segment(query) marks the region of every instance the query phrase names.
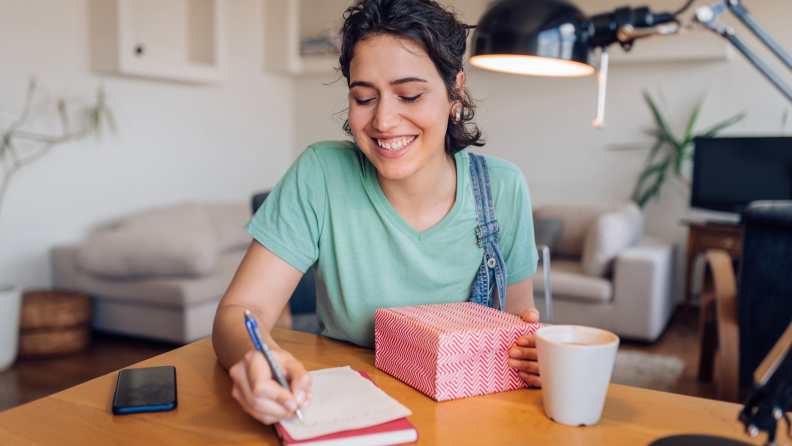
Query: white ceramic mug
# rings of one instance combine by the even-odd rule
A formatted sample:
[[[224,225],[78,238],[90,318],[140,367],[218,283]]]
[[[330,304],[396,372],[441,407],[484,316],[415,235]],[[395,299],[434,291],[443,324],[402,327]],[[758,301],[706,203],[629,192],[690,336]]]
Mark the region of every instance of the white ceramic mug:
[[[607,331],[590,327],[556,325],[544,327],[537,331],[536,338],[545,412],[550,419],[562,424],[574,426],[584,425],[589,426],[597,424],[600,419],[619,343],[619,337]]]

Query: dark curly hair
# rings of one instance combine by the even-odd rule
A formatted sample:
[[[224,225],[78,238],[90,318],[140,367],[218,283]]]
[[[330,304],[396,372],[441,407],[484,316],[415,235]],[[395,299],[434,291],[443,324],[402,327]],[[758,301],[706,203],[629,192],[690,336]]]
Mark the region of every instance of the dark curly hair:
[[[355,46],[358,42],[377,35],[388,34],[410,40],[424,49],[434,64],[445,84],[449,100],[461,103],[460,120],[449,118],[445,140],[445,151],[451,155],[469,146],[483,146],[484,142],[480,131],[473,121],[475,106],[466,89],[459,91],[455,88],[457,72],[463,71],[463,63],[469,27],[459,21],[454,12],[447,10],[433,0],[358,0],[344,12],[344,23],[341,29],[342,46],[339,61],[339,69],[350,85],[350,64],[354,54]],[[347,118],[343,126],[344,131],[351,136],[351,129]]]

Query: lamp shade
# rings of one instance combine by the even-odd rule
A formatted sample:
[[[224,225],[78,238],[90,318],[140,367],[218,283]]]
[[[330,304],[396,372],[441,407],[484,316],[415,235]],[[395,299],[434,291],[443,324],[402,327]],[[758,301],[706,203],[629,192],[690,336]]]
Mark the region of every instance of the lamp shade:
[[[572,5],[560,0],[500,0],[492,5],[485,13],[475,29],[470,63],[476,67],[502,72],[546,76],[584,76],[594,73],[593,58],[593,48],[590,44],[591,33],[588,17]]]

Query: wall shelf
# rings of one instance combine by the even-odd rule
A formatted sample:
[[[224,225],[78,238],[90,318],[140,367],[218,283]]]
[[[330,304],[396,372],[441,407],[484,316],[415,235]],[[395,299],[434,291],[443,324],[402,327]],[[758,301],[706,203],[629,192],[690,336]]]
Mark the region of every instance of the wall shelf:
[[[226,0],[89,0],[90,49],[92,69],[97,72],[128,76],[200,83],[219,83],[225,79],[226,63],[225,46]]]
[[[265,68],[269,72],[294,76],[307,76],[332,74],[338,60],[338,55],[319,55],[301,56],[300,51],[300,41],[317,38],[323,31],[336,29],[341,23],[342,12],[351,4],[348,0],[265,0],[265,25],[264,30]]]

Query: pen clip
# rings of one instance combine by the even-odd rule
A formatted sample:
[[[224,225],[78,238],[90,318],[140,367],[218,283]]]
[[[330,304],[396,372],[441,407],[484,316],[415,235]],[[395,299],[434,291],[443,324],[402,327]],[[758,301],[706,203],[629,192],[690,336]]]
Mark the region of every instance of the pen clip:
[[[253,329],[257,327],[257,323],[255,321],[247,320],[246,319],[245,324],[255,348],[259,351],[263,351],[261,346],[258,342],[255,334]]]

